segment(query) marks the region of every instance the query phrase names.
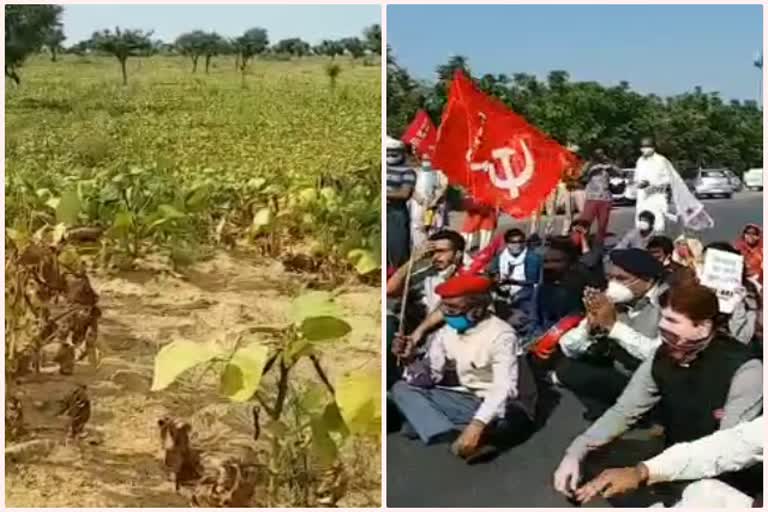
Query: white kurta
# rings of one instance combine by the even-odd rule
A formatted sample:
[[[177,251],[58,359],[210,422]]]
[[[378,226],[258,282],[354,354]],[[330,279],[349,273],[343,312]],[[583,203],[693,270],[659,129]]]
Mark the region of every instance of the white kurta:
[[[655,231],[664,232],[668,207],[668,203],[666,191],[670,184],[672,171],[674,173],[674,168],[667,158],[657,153],[647,157],[640,157],[637,162],[634,177],[635,184],[646,181],[651,185],[645,189],[637,189],[636,212],[635,219],[637,223],[639,213],[643,211],[649,211],[655,215]]]
[[[435,219],[427,226],[426,215],[428,210],[428,206],[434,203],[443,187],[443,177],[441,172],[437,170],[426,170],[420,169],[416,171],[416,181],[412,198],[409,202],[410,226],[412,247],[416,248],[426,242],[432,228],[436,223],[442,225],[438,219]],[[439,215],[436,211],[435,215]]]
[[[651,482],[702,479],[687,486],[681,500],[675,507],[699,507],[714,508],[731,507],[746,508],[751,506],[752,498],[718,480],[708,478],[732,471],[737,471],[763,461],[764,422],[761,416],[751,421],[739,424],[727,430],[722,430],[695,441],[676,444],[650,460],[643,462],[648,469]]]

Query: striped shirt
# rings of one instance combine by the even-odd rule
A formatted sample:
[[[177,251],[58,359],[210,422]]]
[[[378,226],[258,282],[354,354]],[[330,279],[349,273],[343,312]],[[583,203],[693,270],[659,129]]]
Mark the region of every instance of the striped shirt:
[[[414,187],[416,182],[416,174],[413,168],[401,166],[387,166],[387,194],[395,193],[405,186]]]

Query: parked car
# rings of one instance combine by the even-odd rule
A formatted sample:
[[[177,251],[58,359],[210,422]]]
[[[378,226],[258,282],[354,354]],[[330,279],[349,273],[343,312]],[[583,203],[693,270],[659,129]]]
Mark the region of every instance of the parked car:
[[[742,190],[743,186],[741,179],[732,171],[728,169],[724,169],[723,171],[728,178],[732,188],[732,192],[738,192]]]
[[[612,177],[609,182],[614,204],[635,204],[637,197],[637,188],[634,182],[634,168],[626,168],[620,170],[620,175]]]
[[[732,197],[733,191],[733,186],[724,169],[706,169],[699,171],[695,187],[695,195],[700,198],[709,197],[716,197],[716,196],[728,198]]]
[[[744,173],[743,177],[744,185],[748,190],[755,190],[762,191],[763,187],[763,168],[753,168],[755,169],[750,169]]]

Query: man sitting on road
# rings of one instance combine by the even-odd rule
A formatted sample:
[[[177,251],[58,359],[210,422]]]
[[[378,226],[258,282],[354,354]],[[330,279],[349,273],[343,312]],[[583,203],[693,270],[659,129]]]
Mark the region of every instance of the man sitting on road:
[[[673,261],[674,245],[673,241],[667,237],[662,235],[652,236],[648,242],[646,247],[649,253],[661,263],[664,269],[663,276],[663,280],[669,285],[678,282],[680,278],[680,273],[685,271],[685,267],[677,262]]]
[[[497,316],[513,325],[520,336],[525,336],[529,323],[533,318],[533,306],[535,287],[541,282],[542,258],[532,250],[527,249],[525,233],[517,228],[512,228],[505,233],[504,237],[506,245],[490,265],[489,273],[496,277],[496,285],[494,307]]]
[[[442,324],[443,319],[439,307],[440,299],[436,292],[436,288],[441,284],[458,273],[466,261],[465,252],[465,240],[459,233],[449,230],[443,230],[429,237],[427,244],[419,248],[414,256],[414,265],[411,269],[410,287],[409,294],[416,288],[420,291],[420,305],[424,308],[414,316],[414,308],[417,304],[409,301],[408,311],[411,318],[415,316],[421,319],[418,325],[407,339],[411,350],[416,350],[429,333]],[[399,270],[387,280],[387,296],[397,298],[402,296],[407,274],[409,269],[406,263]],[[430,257],[430,264],[420,268],[415,264],[426,257]]]
[[[404,417],[407,423],[424,443],[436,442],[461,432],[452,446],[453,453],[463,458],[471,459],[479,454],[482,445],[499,443],[506,435],[518,436],[530,433],[533,425],[536,397],[536,386],[524,357],[518,357],[519,347],[513,328],[490,313],[491,298],[490,294],[491,280],[481,276],[463,275],[451,278],[436,288],[445,324],[433,337],[425,359],[411,364],[405,374],[405,381],[399,381],[390,389],[390,398]],[[441,387],[449,361],[453,362],[459,386]],[[402,355],[402,346],[396,343],[393,351]]]
[[[544,253],[542,268],[542,282],[537,291],[535,299],[535,312],[534,321],[529,337],[532,338],[543,334],[558,323],[561,319],[576,314],[583,314],[584,310],[582,296],[586,287],[591,286],[601,286],[603,275],[591,271],[579,261],[579,253],[577,248],[568,237],[556,237],[548,240]]]
[[[613,405],[626,386],[633,371],[644,361],[652,357],[660,342],[658,338],[658,326],[661,315],[659,297],[668,288],[661,281],[663,268],[648,252],[637,249],[612,251],[610,256],[611,264],[608,270],[608,287],[604,293],[589,287],[583,296],[588,316],[575,328],[563,335],[560,340],[560,347],[565,357],[558,363],[555,375],[558,381],[575,393],[587,407],[586,418],[595,420]]]
[[[712,477],[728,472],[738,471],[762,463],[765,426],[762,415],[756,419],[710,435],[694,441],[677,443],[660,454],[633,467],[629,467],[605,470],[596,478],[576,491],[576,499],[584,504],[599,494],[606,498],[634,491],[642,486],[665,482],[699,480],[685,487],[681,500],[675,507],[728,508],[762,508],[762,492],[759,493],[759,501]]]
[[[745,346],[718,332],[716,323],[719,313],[717,296],[711,289],[700,285],[673,288],[661,298],[662,312],[659,328],[662,343],[653,356],[643,362],[614,406],[610,409],[585,432],[572,442],[554,476],[555,489],[571,497],[578,487],[581,473],[581,463],[590,452],[608,444],[631,428],[646,413],[656,406],[664,430],[666,446],[693,441],[758,417],[762,408],[762,365]],[[663,499],[668,506],[680,499],[680,488],[655,488],[657,495],[653,500]],[[731,475],[734,485],[746,488],[754,484],[755,475],[748,471]]]
[[[649,242],[656,232],[654,231],[656,220],[655,215],[649,211],[643,211],[639,213],[636,227],[630,230],[620,241],[615,247],[615,249],[628,249],[633,248],[642,249],[646,249]]]
[[[604,246],[604,241],[595,236],[590,236],[589,231],[589,223],[583,219],[577,219],[571,224],[568,235],[573,243],[577,248],[580,254],[579,262],[595,273],[602,274],[603,270]]]

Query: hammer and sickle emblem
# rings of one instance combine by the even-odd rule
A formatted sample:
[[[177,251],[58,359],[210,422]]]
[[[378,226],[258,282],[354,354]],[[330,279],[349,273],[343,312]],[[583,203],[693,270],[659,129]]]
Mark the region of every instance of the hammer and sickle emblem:
[[[508,191],[510,199],[517,199],[520,195],[520,188],[528,182],[533,176],[535,165],[535,161],[532,154],[525,141],[521,139],[520,144],[525,161],[525,165],[521,173],[515,174],[512,164],[512,158],[517,152],[513,149],[509,147],[503,147],[492,150],[491,155],[493,159],[499,162],[501,169],[498,168],[494,161],[474,162],[469,165],[472,171],[488,172],[491,183],[497,188]]]

